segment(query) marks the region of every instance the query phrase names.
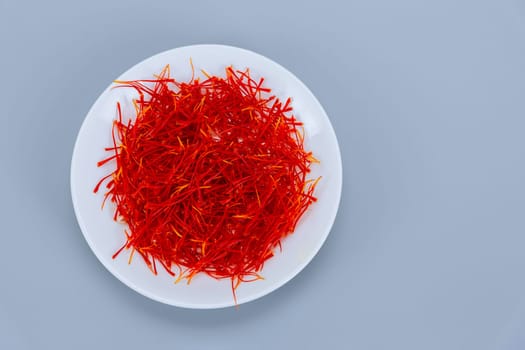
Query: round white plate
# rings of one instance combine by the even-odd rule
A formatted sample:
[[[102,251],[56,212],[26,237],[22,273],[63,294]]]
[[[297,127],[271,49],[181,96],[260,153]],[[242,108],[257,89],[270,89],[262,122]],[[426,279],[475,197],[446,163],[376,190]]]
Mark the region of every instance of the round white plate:
[[[243,283],[236,290],[238,305],[261,297],[280,287],[300,272],[311,260],[319,250],[330,232],[339,206],[342,186],[342,168],[340,152],[334,131],[323,108],[307,87],[296,77],[283,67],[267,58],[253,52],[238,48],[219,45],[193,45],[174,49],[153,56],[136,65],[120,76],[117,80],[151,79],[154,74],[158,74],[166,64],[170,65],[172,77],[180,81],[190,80],[192,73],[189,62],[191,57],[197,74],[202,69],[212,75],[224,76],[224,68],[231,65],[240,70],[249,69],[255,80],[264,76],[266,85],[282,100],[291,97],[295,116],[305,124],[305,148],[312,151],[320,163],[312,165],[311,178],[323,176],[315,191],[318,201],[312,204],[300,221],[295,232],[282,241],[282,253],[277,250],[275,256],[266,262],[261,274],[265,280]],[[73,204],[79,225],[89,246],[104,266],[123,283],[143,295],[160,302],[186,308],[219,308],[235,305],[229,279],[216,280],[203,274],[195,276],[189,284],[182,282],[175,284],[173,278],[160,268],[158,276],[154,276],[137,254],[128,266],[128,252],[124,251],[114,260],[112,256],[125,242],[124,225],[113,221],[114,206],[108,201],[103,211],[101,207],[104,188],[97,194],[92,193],[94,186],[102,177],[110,172],[113,163],[99,169],[96,163],[109,155],[103,149],[112,145],[111,134],[112,122],[116,116],[116,104],[119,100],[123,106],[123,112],[131,111],[131,100],[135,96],[131,88],[111,89],[112,83],[100,96],[89,111],[80,129],[73,152],[71,171],[71,188]]]

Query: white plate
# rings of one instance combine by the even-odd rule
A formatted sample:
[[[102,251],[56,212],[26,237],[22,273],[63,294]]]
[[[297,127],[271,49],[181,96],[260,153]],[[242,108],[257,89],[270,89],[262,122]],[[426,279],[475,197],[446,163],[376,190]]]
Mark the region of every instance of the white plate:
[[[173,49],[153,56],[136,65],[120,76],[118,80],[150,79],[169,63],[172,76],[181,82],[191,79],[190,57],[197,71],[203,69],[213,75],[224,76],[224,67],[232,65],[237,69],[249,68],[254,78],[264,77],[266,85],[282,100],[292,96],[294,113],[304,124],[306,134],[305,145],[320,160],[320,164],[312,166],[311,177],[323,176],[314,193],[319,198],[301,219],[294,233],[282,241],[282,253],[276,252],[276,256],[267,261],[261,274],[266,279],[241,284],[236,291],[238,305],[261,297],[280,287],[300,272],[311,260],[320,249],[332,227],[340,201],[342,185],[342,168],[340,152],[334,131],[323,108],[307,87],[291,73],[278,64],[258,54],[239,48],[217,45],[197,45]],[[189,308],[220,308],[234,305],[230,281],[226,279],[219,281],[200,273],[188,284],[182,282],[174,285],[174,279],[161,269],[155,277],[137,255],[129,266],[126,250],[113,261],[112,254],[125,243],[124,226],[112,220],[114,206],[108,202],[105,209],[101,210],[103,189],[95,196],[93,189],[98,180],[110,171],[109,167],[97,168],[97,162],[107,156],[103,148],[111,145],[110,134],[113,120],[116,115],[116,102],[120,101],[123,106],[129,105],[134,95],[131,89],[111,89],[112,83],[100,96],[89,111],[78,134],[72,158],[71,173],[71,188],[73,204],[79,225],[90,247],[100,261],[109,271],[126,285],[145,296],[163,303]]]

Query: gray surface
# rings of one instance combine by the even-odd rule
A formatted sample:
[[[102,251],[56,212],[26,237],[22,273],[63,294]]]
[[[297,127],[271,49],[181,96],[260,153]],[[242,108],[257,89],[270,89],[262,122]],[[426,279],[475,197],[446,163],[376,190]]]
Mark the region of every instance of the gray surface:
[[[465,1],[368,0],[346,2],[345,8],[327,1],[305,5],[273,2],[169,1],[146,5],[146,1],[29,2],[0,0],[1,138],[1,227],[0,349],[71,348],[158,349],[267,349],[271,348],[426,349],[525,349],[525,4],[523,0]],[[88,109],[110,80],[137,62],[162,50],[194,43],[222,43],[248,48],[278,61],[300,77],[312,89],[326,109],[339,136],[345,171],[342,203],[333,231],[320,253],[297,278],[269,296],[236,309],[197,311],[179,309],[153,302],[127,288],[106,271],[90,251],[75,221],[69,190],[70,159],[75,137]]]

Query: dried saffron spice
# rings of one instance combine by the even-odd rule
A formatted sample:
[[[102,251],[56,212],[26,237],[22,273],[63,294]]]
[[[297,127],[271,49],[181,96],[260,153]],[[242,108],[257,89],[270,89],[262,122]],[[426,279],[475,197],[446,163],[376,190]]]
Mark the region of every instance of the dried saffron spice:
[[[93,192],[106,182],[105,197],[115,204],[114,218],[126,222],[126,243],[114,254],[113,259],[124,249],[130,249],[130,260],[137,252],[156,275],[158,263],[178,281],[186,277],[188,282],[201,271],[217,279],[230,278],[234,292],[239,283],[259,279],[264,262],[273,256],[282,239],[294,231],[298,221],[315,199],[313,192],[319,179],[307,179],[311,164],[317,162],[312,153],[304,149],[302,123],[293,116],[290,97],[283,103],[263,85],[264,79],[254,80],[248,70],[242,71],[226,68],[224,77],[206,75],[204,79],[193,78],[188,82],[180,82],[170,77],[169,65],[152,80],[118,81],[116,87],[133,88],[140,94],[134,102],[137,114],[127,122],[123,122],[120,104],[117,104],[118,117],[113,124],[113,146],[106,149],[111,155],[98,163],[98,167],[109,162],[115,165],[115,170],[99,181]]]

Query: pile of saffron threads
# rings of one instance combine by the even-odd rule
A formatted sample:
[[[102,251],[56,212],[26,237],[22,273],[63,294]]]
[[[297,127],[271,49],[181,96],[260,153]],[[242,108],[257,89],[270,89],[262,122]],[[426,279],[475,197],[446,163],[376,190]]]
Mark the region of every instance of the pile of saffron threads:
[[[101,179],[94,189],[95,194],[104,182],[106,191],[103,204],[109,198],[115,205],[114,219],[126,223],[126,243],[114,254],[113,259],[124,249],[130,249],[129,263],[134,254],[139,254],[155,275],[160,265],[178,281],[185,278],[189,283],[194,276],[201,272],[218,279],[230,278],[235,299],[235,290],[240,283],[262,278],[259,274],[266,260],[274,256],[274,250],[281,247],[281,239],[294,232],[299,219],[316,199],[313,193],[319,179],[307,179],[311,164],[318,161],[303,147],[304,133],[302,124],[293,116],[290,97],[283,104],[263,83],[263,78],[257,81],[250,76],[249,70],[239,71],[227,66],[224,77],[212,76],[203,71],[203,79],[193,78],[188,82],[180,82],[170,77],[169,65],[152,80],[116,81],[117,87],[132,88],[138,92],[138,98],[134,100],[136,115],[128,117],[129,122],[123,122],[121,106],[117,103],[118,118],[114,121],[112,130],[113,146],[105,149],[112,154],[97,164],[101,166],[109,162],[115,165],[114,171]]]

